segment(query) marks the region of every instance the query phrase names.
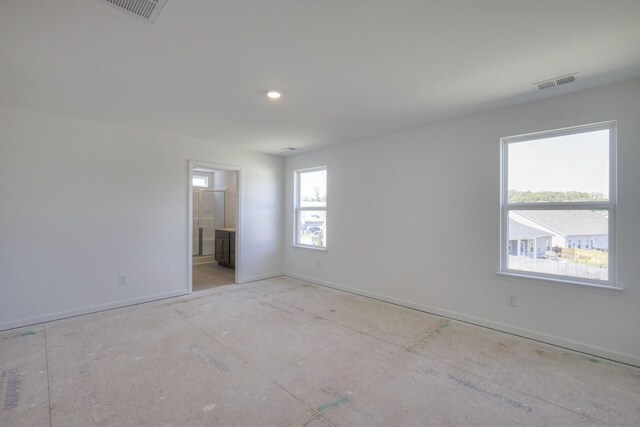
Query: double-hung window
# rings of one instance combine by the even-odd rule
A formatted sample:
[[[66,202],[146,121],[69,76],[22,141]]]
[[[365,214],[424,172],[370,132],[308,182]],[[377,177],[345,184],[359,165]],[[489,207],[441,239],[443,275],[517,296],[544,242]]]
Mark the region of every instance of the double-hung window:
[[[319,248],[323,249],[326,248],[327,231],[326,228],[327,200],[327,171],[325,166],[299,170],[295,171],[295,239],[294,244],[298,246]]]
[[[512,137],[501,138],[501,219],[500,272],[584,284],[615,286],[615,253],[616,163],[615,159],[616,133],[615,121]]]

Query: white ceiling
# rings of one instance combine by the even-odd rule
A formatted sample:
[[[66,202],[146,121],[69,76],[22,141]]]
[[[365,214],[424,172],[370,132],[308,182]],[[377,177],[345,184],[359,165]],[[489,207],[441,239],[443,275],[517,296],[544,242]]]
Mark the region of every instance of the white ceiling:
[[[640,0],[276,0],[170,0],[154,25],[98,0],[0,0],[0,103],[239,146],[279,154],[282,147],[314,148],[357,140],[460,115],[506,106],[640,76]],[[535,93],[531,83],[579,71],[578,83]],[[282,90],[283,98],[275,103],[263,95],[270,89]]]

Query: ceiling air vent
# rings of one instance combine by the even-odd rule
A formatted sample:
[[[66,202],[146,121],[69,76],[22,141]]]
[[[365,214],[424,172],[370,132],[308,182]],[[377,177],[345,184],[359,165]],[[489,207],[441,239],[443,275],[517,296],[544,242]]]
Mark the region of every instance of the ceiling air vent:
[[[538,90],[542,90],[574,82],[577,80],[578,73],[573,73],[573,74],[562,76],[552,79],[536,83],[534,85]]]
[[[111,4],[125,10],[130,13],[146,20],[151,23],[155,23],[159,14],[168,0],[103,0],[103,1]]]

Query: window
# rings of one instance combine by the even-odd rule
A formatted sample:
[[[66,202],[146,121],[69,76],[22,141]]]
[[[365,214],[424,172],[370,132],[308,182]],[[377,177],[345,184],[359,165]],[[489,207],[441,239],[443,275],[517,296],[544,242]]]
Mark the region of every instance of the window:
[[[326,248],[326,203],[327,191],[326,178],[327,174],[326,167],[318,167],[316,168],[300,170],[295,172],[296,179],[295,192],[296,196],[295,209],[295,239],[294,244],[299,246],[321,248]]]
[[[195,187],[202,187],[207,188],[208,186],[208,179],[210,179],[206,176],[198,176],[194,175],[192,178],[192,186]]]
[[[616,191],[615,182],[615,121],[566,129],[505,138],[501,139],[502,159],[501,190],[501,239],[500,272],[588,284],[615,286],[614,256]],[[530,248],[515,253],[512,249],[514,244]],[[536,250],[546,246],[546,252]]]

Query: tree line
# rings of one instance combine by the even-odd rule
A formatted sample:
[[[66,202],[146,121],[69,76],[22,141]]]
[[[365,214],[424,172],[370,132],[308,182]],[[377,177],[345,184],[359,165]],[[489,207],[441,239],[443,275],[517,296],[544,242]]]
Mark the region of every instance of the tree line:
[[[604,194],[593,192],[568,191],[564,192],[554,191],[542,191],[538,192],[526,191],[521,191],[513,189],[508,191],[508,199],[510,203],[535,203],[558,202],[581,202],[585,201],[589,202],[598,201],[607,201],[608,199]]]

